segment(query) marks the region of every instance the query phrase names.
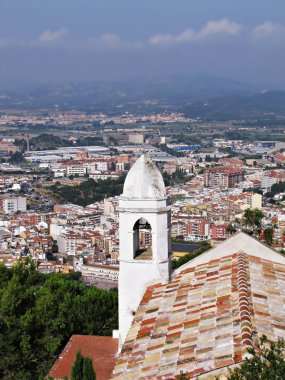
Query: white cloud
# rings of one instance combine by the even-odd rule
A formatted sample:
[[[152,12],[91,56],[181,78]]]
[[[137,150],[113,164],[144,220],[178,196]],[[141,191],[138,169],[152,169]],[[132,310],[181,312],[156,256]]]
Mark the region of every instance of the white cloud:
[[[155,45],[163,45],[175,43],[178,36],[176,36],[169,34],[157,34],[153,36],[149,39],[150,44]]]
[[[199,30],[187,29],[181,33],[177,35],[165,34],[159,34],[152,36],[149,40],[150,44],[155,45],[161,45],[181,43],[202,39],[218,34],[237,35],[240,31],[242,27],[239,23],[230,20],[226,18],[216,21],[210,21],[206,23],[206,25]]]
[[[106,47],[112,47],[117,46],[124,43],[119,35],[111,33],[106,33],[100,36],[93,37],[88,40],[88,43],[91,44],[92,47],[97,47],[101,48]]]
[[[285,34],[285,30],[284,26],[280,25],[281,24],[274,23],[270,21],[268,21],[255,27],[253,31],[253,37],[258,39],[274,35],[279,35]]]
[[[226,18],[223,19],[218,21],[210,21],[202,28],[200,32],[198,32],[199,37],[206,37],[214,34],[223,33],[231,35],[237,35],[240,31],[242,27],[239,23],[230,20]]]
[[[140,49],[145,46],[148,46],[148,43],[134,40],[126,40],[122,39],[119,35],[111,33],[106,33],[102,35],[90,38],[86,43],[84,47],[89,48],[103,50],[136,50]]]
[[[111,44],[116,44],[120,42],[121,42],[121,37],[116,34],[108,33],[101,35],[101,39],[104,43]]]
[[[50,43],[56,41],[60,39],[68,33],[66,32],[68,32],[66,28],[61,28],[61,29],[53,31],[49,30],[47,30],[43,32],[38,36],[38,40],[43,43]]]

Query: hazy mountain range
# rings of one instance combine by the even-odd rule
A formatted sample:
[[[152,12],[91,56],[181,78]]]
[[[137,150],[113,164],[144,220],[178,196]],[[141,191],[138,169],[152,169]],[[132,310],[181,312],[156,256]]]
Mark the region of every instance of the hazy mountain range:
[[[63,110],[72,109],[78,109],[93,112],[121,113],[125,111],[139,113],[158,112],[162,110],[178,110],[184,112],[191,117],[199,117],[212,120],[239,119],[285,116],[285,91],[269,90],[259,86],[251,84],[199,75],[194,77],[150,78],[140,78],[130,81],[113,82],[77,83],[58,85],[50,85],[20,89],[16,91],[0,91],[0,109],[32,109],[56,107]]]
[[[195,118],[199,117],[199,118],[211,120],[256,119],[274,119],[280,117],[285,117],[285,91],[263,91],[256,94],[244,96],[240,95],[232,95],[217,97],[194,103],[181,108],[181,111],[190,117]]]

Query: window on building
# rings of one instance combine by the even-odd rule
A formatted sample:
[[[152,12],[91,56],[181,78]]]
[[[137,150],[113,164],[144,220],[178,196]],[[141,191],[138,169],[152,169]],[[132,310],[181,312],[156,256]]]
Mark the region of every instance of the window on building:
[[[150,223],[145,219],[144,218],[140,218],[134,225],[133,230],[134,257],[135,259],[144,260],[151,260],[152,258],[152,231]]]

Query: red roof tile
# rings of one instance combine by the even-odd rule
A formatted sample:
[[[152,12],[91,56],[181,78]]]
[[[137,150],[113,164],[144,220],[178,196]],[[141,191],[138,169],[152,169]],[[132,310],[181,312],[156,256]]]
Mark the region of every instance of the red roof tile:
[[[78,351],[80,349],[82,355],[91,357],[93,361],[93,365],[96,375],[96,380],[110,380],[115,363],[115,356],[118,350],[118,340],[110,337],[97,336],[73,335],[62,352],[50,371],[49,376],[53,377],[55,380],[62,379],[66,376],[70,377],[71,373],[71,369]]]
[[[246,357],[248,347],[255,347],[259,337],[265,334],[272,342],[279,336],[285,337],[285,265],[272,262],[240,252],[205,262],[194,267],[183,270],[167,284],[153,285],[147,289],[137,311],[113,372],[113,379],[120,380],[174,379],[181,370],[190,378],[238,363]],[[215,374],[206,378],[216,378]]]

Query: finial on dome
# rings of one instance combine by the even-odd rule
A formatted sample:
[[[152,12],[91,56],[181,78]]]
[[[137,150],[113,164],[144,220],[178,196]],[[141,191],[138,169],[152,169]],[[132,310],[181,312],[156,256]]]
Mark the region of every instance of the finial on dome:
[[[131,168],[127,175],[125,182],[122,197],[130,199],[160,199],[166,197],[166,192],[164,183],[162,175],[157,167],[149,157],[142,155],[135,163]]]

